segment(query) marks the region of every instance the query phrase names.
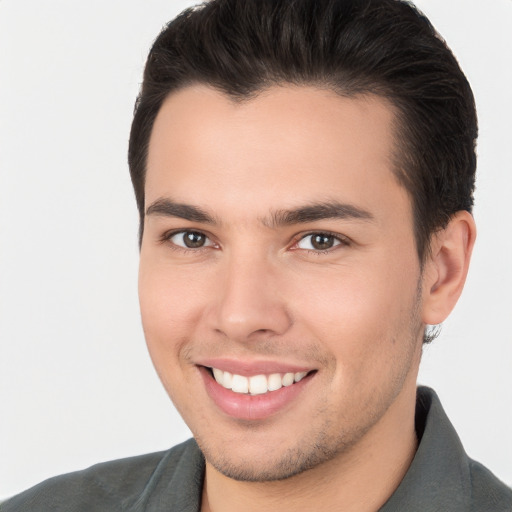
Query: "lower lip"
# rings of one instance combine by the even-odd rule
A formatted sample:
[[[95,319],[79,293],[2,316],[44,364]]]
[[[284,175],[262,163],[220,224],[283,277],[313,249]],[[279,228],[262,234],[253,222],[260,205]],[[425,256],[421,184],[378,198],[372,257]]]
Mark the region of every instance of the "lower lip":
[[[204,367],[198,367],[204,381],[206,389],[210,397],[217,406],[225,413],[234,418],[242,420],[261,420],[269,417],[280,411],[294,401],[315,374],[313,373],[309,374],[300,381],[289,386],[284,386],[278,390],[259,395],[253,395],[238,393],[229,390],[218,384],[212,376],[209,370]]]

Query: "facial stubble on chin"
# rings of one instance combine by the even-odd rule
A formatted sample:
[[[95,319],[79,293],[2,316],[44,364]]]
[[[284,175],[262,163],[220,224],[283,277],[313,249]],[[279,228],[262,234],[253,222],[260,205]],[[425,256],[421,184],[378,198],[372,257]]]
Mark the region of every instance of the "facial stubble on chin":
[[[203,443],[201,438],[196,436],[196,440],[205,457],[206,461],[223,475],[236,481],[251,482],[270,482],[288,479],[349,453],[358,442],[381,417],[378,410],[374,409],[369,420],[365,425],[350,431],[344,430],[342,426],[331,430],[332,420],[327,420],[322,427],[315,431],[310,433],[307,439],[297,440],[296,446],[288,449],[275,460],[262,462],[244,460],[235,462],[223,454],[215,456],[209,451],[207,443]],[[226,443],[225,453],[230,451],[230,444],[229,439]],[[315,414],[322,414],[323,410],[318,410]]]
[[[206,461],[224,476],[238,481],[251,482],[269,482],[287,479],[348,454],[379,420],[393,402],[400,391],[404,378],[400,375],[395,378],[400,384],[395,388],[396,392],[387,396],[383,394],[376,400],[370,404],[365,404],[367,411],[366,422],[356,428],[349,430],[343,428],[343,420],[338,428],[332,428],[333,418],[328,419],[317,430],[310,432],[306,439],[298,439],[295,446],[288,449],[277,458],[265,461],[249,460],[239,460],[235,457],[225,456],[234,448],[230,448],[230,440],[226,440],[225,449],[223,453],[214,454],[209,450],[208,443],[203,441],[200,436],[196,436],[196,440],[205,457]],[[314,414],[321,415],[326,412],[318,409]],[[388,404],[385,408],[380,407],[384,403]],[[263,452],[266,447],[262,446]]]

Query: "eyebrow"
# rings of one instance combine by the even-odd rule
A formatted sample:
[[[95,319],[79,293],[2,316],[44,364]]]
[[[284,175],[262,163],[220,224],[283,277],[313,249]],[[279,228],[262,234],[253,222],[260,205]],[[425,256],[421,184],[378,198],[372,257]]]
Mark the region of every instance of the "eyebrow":
[[[153,202],[146,210],[146,215],[153,215],[175,217],[184,219],[189,221],[210,224],[216,224],[215,218],[202,209],[196,206],[174,202],[170,199],[166,198],[160,198]]]
[[[370,212],[350,204],[342,203],[335,201],[327,201],[290,209],[282,209],[272,212],[270,216],[261,220],[265,226],[273,228],[290,225],[307,223],[329,219],[373,221],[374,217]],[[210,214],[201,208],[193,205],[178,203],[169,198],[160,198],[153,202],[146,210],[146,215],[151,215],[175,217],[190,221],[215,225],[221,223]]]
[[[264,220],[264,224],[274,227],[286,225],[301,224],[329,219],[354,220],[373,221],[374,217],[370,212],[350,204],[341,203],[337,201],[325,201],[327,202],[316,203],[289,210],[279,210],[273,213],[270,218],[270,222]]]

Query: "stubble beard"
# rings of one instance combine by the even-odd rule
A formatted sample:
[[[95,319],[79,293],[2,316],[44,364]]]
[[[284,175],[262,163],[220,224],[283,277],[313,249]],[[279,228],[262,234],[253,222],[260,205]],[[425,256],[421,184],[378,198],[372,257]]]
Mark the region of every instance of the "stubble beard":
[[[336,458],[346,456],[384,415],[402,390],[413,363],[414,348],[423,339],[423,329],[420,318],[421,292],[421,282],[419,280],[416,299],[410,312],[407,332],[409,349],[404,358],[405,362],[398,373],[394,376],[392,388],[385,390],[381,389],[367,397],[367,403],[358,403],[357,407],[365,411],[366,420],[349,430],[350,420],[340,420],[329,413],[329,404],[325,403],[312,413],[314,417],[325,417],[323,424],[318,426],[309,435],[297,440],[297,444],[276,457],[267,455],[266,461],[242,460],[237,456],[231,457],[225,455],[230,453],[229,440],[226,442],[223,453],[214,453],[199,435],[194,436],[208,463],[223,475],[236,481],[251,482],[268,482],[284,480],[313,469]],[[350,417],[351,413],[345,414]]]
[[[349,439],[338,436],[328,435],[325,429],[316,433],[314,440],[306,440],[303,445],[288,449],[276,459],[265,462],[258,461],[255,463],[245,460],[241,462],[232,460],[224,455],[212,456],[209,449],[200,439],[196,437],[198,444],[204,455],[207,462],[223,475],[237,481],[258,483],[279,481],[291,478],[325,463],[348,451],[364,434],[367,429],[362,429]]]

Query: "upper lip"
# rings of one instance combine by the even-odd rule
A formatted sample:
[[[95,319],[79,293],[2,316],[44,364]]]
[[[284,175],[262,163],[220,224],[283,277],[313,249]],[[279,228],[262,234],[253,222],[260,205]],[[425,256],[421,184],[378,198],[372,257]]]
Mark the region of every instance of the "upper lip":
[[[309,372],[315,369],[310,366],[299,364],[289,363],[277,361],[263,360],[244,360],[228,358],[213,358],[211,359],[206,359],[196,362],[197,365],[211,368],[215,368],[235,374],[248,377],[263,374],[286,373]]]

